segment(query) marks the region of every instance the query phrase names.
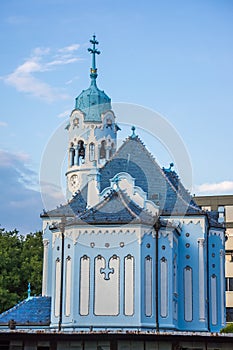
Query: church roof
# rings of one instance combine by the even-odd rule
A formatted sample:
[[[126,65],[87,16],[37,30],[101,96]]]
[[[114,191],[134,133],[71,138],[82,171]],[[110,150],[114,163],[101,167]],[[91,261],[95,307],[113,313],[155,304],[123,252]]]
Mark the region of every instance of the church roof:
[[[117,174],[121,172],[128,172],[135,180],[135,185],[141,188],[147,195],[148,200],[152,200],[155,204],[159,205],[161,215],[173,215],[198,214],[203,213],[199,206],[197,206],[189,192],[185,189],[175,171],[168,169],[161,168],[142,142],[138,136],[128,137],[122,145],[114,155],[103,167],[99,169],[100,173],[100,193],[110,185],[110,180]],[[82,190],[77,193],[69,203],[47,212],[41,215],[43,217],[78,216],[86,210],[87,200],[87,184]],[[110,221],[110,215],[108,215]]]
[[[87,185],[81,190],[83,191],[78,191],[70,201],[64,205],[59,206],[55,209],[45,212],[41,214],[41,217],[62,217],[60,216],[72,217],[79,214],[81,212],[85,211],[87,204],[86,200],[87,198]]]
[[[109,110],[111,110],[111,99],[106,95],[104,91],[99,90],[96,84],[96,81],[92,79],[90,87],[87,89],[82,91],[81,93],[76,99],[75,109],[77,109],[81,110],[84,114],[84,121],[87,122],[100,122],[102,121],[101,116],[101,114]]]
[[[177,175],[174,171],[170,172],[160,168],[160,167],[142,142],[139,137],[135,136],[127,139],[115,154],[111,160],[100,170],[101,178],[101,191],[109,185],[109,179],[113,178],[118,173],[124,171],[130,174],[135,180],[135,185],[141,187],[148,195],[148,199],[153,201],[159,205],[162,214],[170,215],[173,214],[184,214],[187,212],[194,214],[200,213],[201,209],[196,205],[188,191],[184,188]]]
[[[45,297],[39,296],[41,297],[32,297],[28,298],[17,304],[12,308],[0,314],[0,324],[8,324],[8,322],[13,320],[17,325],[50,325],[50,321],[51,297]]]
[[[66,225],[81,224],[92,224],[94,225],[110,223],[113,224],[122,224],[137,223],[149,225],[153,225],[157,218],[139,206],[126,195],[123,191],[119,190],[112,190],[102,201],[92,208],[88,209],[84,212],[78,215],[74,218],[67,221]]]

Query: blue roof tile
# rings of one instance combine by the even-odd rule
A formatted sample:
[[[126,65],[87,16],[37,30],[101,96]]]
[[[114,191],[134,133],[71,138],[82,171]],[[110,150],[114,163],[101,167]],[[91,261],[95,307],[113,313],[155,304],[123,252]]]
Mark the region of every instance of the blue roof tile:
[[[33,297],[26,299],[21,302],[17,304],[12,308],[6,311],[0,315],[0,324],[8,324],[9,321],[14,320],[16,323],[16,325],[49,325],[50,323],[51,297],[45,297],[39,296],[41,297]]]

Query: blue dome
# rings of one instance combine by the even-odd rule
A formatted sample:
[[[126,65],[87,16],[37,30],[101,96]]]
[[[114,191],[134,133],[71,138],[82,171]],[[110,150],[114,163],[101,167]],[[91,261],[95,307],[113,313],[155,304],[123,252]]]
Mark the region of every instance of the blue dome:
[[[75,108],[80,110],[85,114],[84,119],[84,121],[97,122],[101,122],[101,114],[111,109],[111,99],[106,95],[104,91],[99,90],[96,84],[96,78],[95,74],[91,75],[91,84],[89,88],[85,90],[82,91],[80,95],[76,98],[76,101]]]

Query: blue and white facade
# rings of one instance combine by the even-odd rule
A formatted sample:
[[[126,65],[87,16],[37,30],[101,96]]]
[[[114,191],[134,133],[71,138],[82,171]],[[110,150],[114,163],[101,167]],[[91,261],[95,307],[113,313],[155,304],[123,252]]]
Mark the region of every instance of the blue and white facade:
[[[96,84],[97,72],[94,61],[91,71],[91,86],[77,97],[75,108],[72,112],[67,129],[69,137],[69,162],[67,172],[67,190],[70,201],[65,205],[42,215],[44,235],[44,255],[43,296],[51,296],[51,328],[86,330],[91,329],[104,330],[108,329],[123,330],[145,329],[149,330],[210,331],[219,331],[225,324],[224,277],[224,229],[219,223],[215,213],[206,213],[197,206],[184,188],[175,172],[170,169],[161,169],[136,134],[134,127],[131,135],[116,152],[116,144],[118,128],[110,99],[104,92],[98,89]],[[91,53],[95,59],[97,41],[93,37]]]
[[[91,86],[77,97],[67,126],[68,140],[67,150],[69,157],[66,174],[68,203],[41,215],[43,222],[44,258],[43,275],[42,299],[48,300],[50,311],[50,323],[47,314],[45,328],[52,331],[73,332],[103,331],[108,332],[146,331],[151,332],[218,332],[225,326],[224,267],[224,256],[225,234],[224,228],[218,221],[218,213],[202,211],[195,203],[171,167],[166,169],[160,167],[132,128],[132,133],[117,150],[117,133],[119,129],[110,99],[103,91],[99,90],[96,83],[97,73],[95,57],[99,52],[96,48],[97,42],[94,35],[92,42],[93,46],[90,50],[92,55]],[[0,317],[0,323],[10,317],[8,313]],[[39,325],[43,329],[43,319]]]

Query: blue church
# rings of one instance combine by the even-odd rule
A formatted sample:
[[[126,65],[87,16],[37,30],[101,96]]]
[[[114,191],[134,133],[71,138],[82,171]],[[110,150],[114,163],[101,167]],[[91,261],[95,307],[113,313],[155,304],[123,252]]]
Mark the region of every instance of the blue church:
[[[68,139],[67,143],[68,161],[66,174],[68,203],[42,214],[44,251],[42,296],[30,297],[4,313],[0,315],[0,338],[8,335],[8,341],[23,341],[21,349],[109,349],[113,350],[134,349],[207,349],[207,343],[217,343],[210,335],[217,332],[220,345],[215,349],[232,349],[231,345],[223,345],[222,341],[232,342],[218,333],[225,325],[225,286],[224,259],[225,229],[218,219],[218,213],[201,210],[181,182],[172,165],[166,169],[159,166],[138,135],[134,126],[130,136],[117,149],[117,134],[119,130],[109,96],[97,87],[96,55],[100,53],[97,48],[98,42],[93,35],[90,51],[92,58],[89,88],[82,91],[75,101],[75,107],[71,113],[67,127]]]

